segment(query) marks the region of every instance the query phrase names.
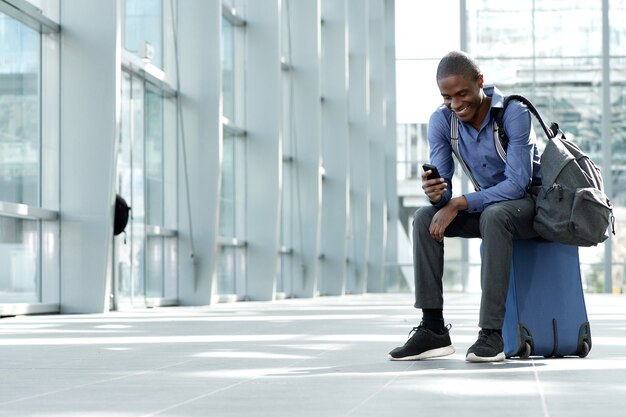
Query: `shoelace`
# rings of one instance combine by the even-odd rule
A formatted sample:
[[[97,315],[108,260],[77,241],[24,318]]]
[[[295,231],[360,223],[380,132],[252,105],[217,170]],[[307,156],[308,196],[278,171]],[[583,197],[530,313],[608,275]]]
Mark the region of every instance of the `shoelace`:
[[[422,329],[422,325],[420,324],[419,326],[415,327],[413,327],[411,331],[408,334],[408,338],[411,338],[413,334]]]
[[[416,332],[424,329],[424,327],[420,322],[420,325],[412,328],[412,329],[408,334],[408,338],[411,338],[414,333],[416,333]],[[452,326],[451,325],[451,324],[446,324],[445,327],[449,332]],[[482,330],[480,333],[480,336],[482,336]]]
[[[413,335],[419,331],[421,331],[425,329],[423,322],[420,322],[419,326],[413,327],[411,331],[409,332],[408,337],[409,338],[413,337],[411,336]]]

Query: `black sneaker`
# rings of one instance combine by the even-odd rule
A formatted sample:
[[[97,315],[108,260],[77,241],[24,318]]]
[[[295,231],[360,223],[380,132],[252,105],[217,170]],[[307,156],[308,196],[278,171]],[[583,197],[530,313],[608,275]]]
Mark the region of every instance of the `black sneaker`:
[[[501,334],[493,330],[484,329],[480,330],[478,340],[467,350],[466,360],[472,362],[497,362],[505,360],[505,355],[503,351],[504,347],[504,343]]]
[[[410,337],[404,346],[393,349],[389,354],[389,359],[394,360],[419,360],[445,356],[453,354],[455,350],[451,343],[449,332],[449,326],[443,334],[437,334],[421,325],[413,328],[409,334]]]

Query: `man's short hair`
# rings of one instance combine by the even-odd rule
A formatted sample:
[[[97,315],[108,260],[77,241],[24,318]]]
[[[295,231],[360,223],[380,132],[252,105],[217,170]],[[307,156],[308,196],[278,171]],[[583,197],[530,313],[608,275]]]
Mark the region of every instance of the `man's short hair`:
[[[442,58],[437,69],[437,81],[452,75],[459,75],[468,80],[474,81],[477,80],[481,72],[480,68],[474,59],[466,53],[461,51],[452,51]]]

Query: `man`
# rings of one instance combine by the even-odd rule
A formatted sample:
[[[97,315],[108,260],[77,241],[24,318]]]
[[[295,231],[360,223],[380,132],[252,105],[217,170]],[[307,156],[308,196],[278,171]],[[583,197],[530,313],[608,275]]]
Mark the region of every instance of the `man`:
[[[441,178],[427,179],[430,169],[422,174],[422,187],[431,204],[416,211],[413,223],[415,307],[422,310],[422,323],[411,331],[412,335],[404,345],[391,351],[389,357],[393,360],[417,360],[449,355],[455,352],[449,335],[450,325],[445,325],[443,314],[443,285],[444,237],[482,238],[483,252],[481,274],[481,298],[478,339],[467,351],[466,360],[473,362],[491,362],[504,360],[502,332],[513,240],[537,237],[533,229],[534,201],[528,192],[530,184],[540,182],[539,157],[528,109],[518,101],[511,101],[503,115],[503,127],[509,138],[505,162],[499,157],[494,140],[494,120],[492,109],[503,107],[503,94],[495,87],[483,88],[483,75],[474,59],[461,51],[448,53],[440,62],[437,71],[437,83],[444,102],[431,116],[428,128],[431,164],[438,168]],[[454,164],[451,143],[451,119],[453,112],[458,119],[459,152],[480,187],[479,191],[452,197],[452,183]]]

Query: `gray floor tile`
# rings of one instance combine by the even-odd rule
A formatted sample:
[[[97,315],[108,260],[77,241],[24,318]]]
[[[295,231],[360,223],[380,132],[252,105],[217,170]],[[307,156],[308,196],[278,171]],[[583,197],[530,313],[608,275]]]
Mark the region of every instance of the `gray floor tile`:
[[[452,325],[452,339],[458,353],[445,358],[419,362],[390,362],[386,352],[404,342],[411,327],[419,323],[409,294],[370,294],[362,296],[330,297],[311,300],[284,300],[272,303],[251,302],[191,308],[182,307],[93,315],[63,315],[5,318],[0,320],[0,416],[290,416],[484,416],[586,417],[590,415],[621,416],[626,408],[626,296],[588,295],[587,300],[594,346],[588,358],[509,360],[499,364],[471,364],[464,361],[464,353],[477,336],[478,294],[451,294],[446,297],[446,318]]]

